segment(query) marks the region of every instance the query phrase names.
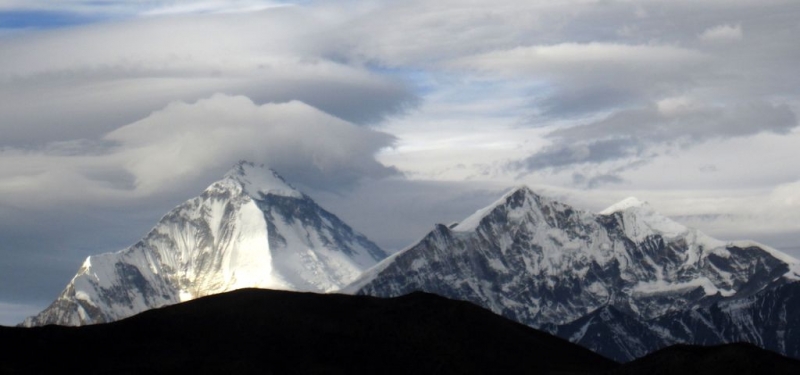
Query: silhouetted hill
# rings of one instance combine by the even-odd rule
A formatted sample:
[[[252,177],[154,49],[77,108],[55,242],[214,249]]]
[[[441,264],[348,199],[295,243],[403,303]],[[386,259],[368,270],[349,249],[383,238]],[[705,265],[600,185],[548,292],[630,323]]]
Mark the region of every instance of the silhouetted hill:
[[[80,327],[50,326],[31,328],[0,327],[0,340],[6,348],[0,352],[0,373],[280,373],[543,373],[574,374],[613,369],[617,364],[588,350],[561,339],[503,318],[472,304],[423,293],[388,299],[360,296],[330,295],[249,289],[244,289],[149,311],[118,322]]]

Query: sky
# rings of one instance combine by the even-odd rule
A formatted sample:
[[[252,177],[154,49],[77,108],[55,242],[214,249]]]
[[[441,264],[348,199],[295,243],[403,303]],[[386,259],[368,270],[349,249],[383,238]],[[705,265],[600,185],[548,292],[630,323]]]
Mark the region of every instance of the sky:
[[[505,191],[520,184],[584,210],[597,211],[631,195],[646,201],[662,213],[723,240],[753,239],[800,257],[800,75],[796,74],[800,59],[800,2],[771,0],[660,0],[330,1],[184,0],[94,1],[0,0],[0,325],[13,325],[54,301],[87,255],[120,250],[138,241],[170,208],[198,194],[241,159],[267,164],[322,205],[390,252],[409,246],[437,224],[457,221],[497,199]]]

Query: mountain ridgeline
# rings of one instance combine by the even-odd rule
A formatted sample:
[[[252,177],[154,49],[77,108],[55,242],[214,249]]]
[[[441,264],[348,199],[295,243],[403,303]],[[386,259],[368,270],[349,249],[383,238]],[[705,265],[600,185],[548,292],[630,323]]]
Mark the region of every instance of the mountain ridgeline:
[[[781,311],[800,311],[791,291],[799,278],[797,260],[778,251],[750,242],[723,242],[681,225],[657,213],[647,204],[634,199],[627,199],[598,214],[583,211],[538,195],[525,186],[510,192],[495,203],[452,227],[439,225],[419,242],[392,256],[365,273],[345,290],[358,294],[392,297],[420,290],[474,303],[513,320],[549,331],[620,361],[628,361],[674,343],[714,343],[746,341],[793,356],[800,356],[795,346],[800,337]],[[770,309],[771,321],[758,320]],[[771,301],[764,293],[772,293],[781,298]],[[775,327],[782,328],[775,334],[766,334]]]
[[[722,242],[659,214],[648,204],[630,197],[599,213],[586,212],[537,194],[525,186],[514,189],[492,204],[453,226],[438,225],[420,241],[391,256],[291,186],[273,171],[244,161],[199,195],[170,211],[141,241],[120,252],[90,256],[56,301],[39,314],[26,320],[23,325],[82,325],[116,321],[148,310],[242,288],[259,288],[322,293],[340,293],[379,297],[397,297],[420,291],[475,304],[517,322],[552,333],[622,363],[675,344],[715,344],[745,342],[800,359],[800,264],[796,259],[764,245],[748,241]]]

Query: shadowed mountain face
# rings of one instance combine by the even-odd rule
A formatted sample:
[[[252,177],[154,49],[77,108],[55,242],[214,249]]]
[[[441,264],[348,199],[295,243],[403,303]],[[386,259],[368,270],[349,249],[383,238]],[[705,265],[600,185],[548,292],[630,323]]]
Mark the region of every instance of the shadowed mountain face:
[[[623,365],[608,373],[615,375],[641,374],[656,375],[682,375],[686,374],[721,375],[759,375],[763,374],[780,375],[795,375],[800,373],[800,362],[759,348],[751,344],[738,343],[719,346],[705,347],[682,345],[676,345],[653,353],[635,361]]]
[[[609,307],[604,307],[573,322],[556,327],[545,327],[549,331],[610,358],[625,358],[625,353],[645,353],[677,343],[691,343],[701,345],[717,345],[725,343],[746,342],[795,358],[800,358],[800,283],[794,282],[767,289],[749,297],[719,302],[707,307],[677,312],[649,320],[642,320]]]
[[[614,362],[561,339],[503,318],[469,303],[421,293],[390,299],[361,296],[329,295],[248,289],[243,289],[149,311],[118,322],[80,327],[51,326],[28,328],[0,328],[0,342],[14,344],[0,352],[0,373],[329,373],[536,373],[583,374],[598,370],[611,370],[617,366]]]

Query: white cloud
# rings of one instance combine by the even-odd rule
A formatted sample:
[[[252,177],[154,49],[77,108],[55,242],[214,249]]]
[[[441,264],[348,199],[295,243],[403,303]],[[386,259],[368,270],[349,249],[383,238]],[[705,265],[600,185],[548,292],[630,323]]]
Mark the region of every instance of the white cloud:
[[[692,98],[687,96],[680,96],[676,97],[670,97],[659,100],[656,103],[656,107],[659,113],[666,116],[675,116],[688,113],[694,110],[698,110],[701,105]]]
[[[300,102],[257,105],[244,96],[215,95],[193,104],[176,102],[142,120],[116,130],[106,135],[103,139],[118,143],[120,148],[117,154],[124,162],[125,168],[136,177],[136,187],[146,192],[174,184],[174,180],[211,170],[219,171],[229,167],[239,159],[264,161],[284,174],[292,181],[314,185],[334,187],[354,182],[363,177],[380,178],[394,172],[375,161],[374,154],[380,149],[391,145],[394,138],[387,134],[356,126]]]
[[[706,30],[697,37],[702,41],[707,42],[728,42],[741,40],[743,36],[741,24],[733,26],[726,24],[724,25],[720,25],[706,29]]]
[[[549,71],[571,71],[581,67],[585,70],[591,70],[607,68],[612,66],[620,68],[674,69],[675,64],[691,63],[703,60],[704,56],[701,52],[668,45],[633,45],[614,43],[563,43],[552,45],[543,45],[520,47],[508,50],[501,50],[464,58],[457,64],[488,71],[497,71],[509,74],[545,74]]]
[[[206,184],[220,176],[238,160],[244,159],[267,163],[292,181],[320,188],[338,189],[355,183],[362,178],[380,178],[396,173],[375,160],[374,156],[380,149],[391,145],[394,139],[390,135],[354,125],[300,102],[257,105],[245,96],[217,95],[193,103],[175,102],[143,119],[106,134],[99,143],[87,141],[52,144],[44,150],[7,149],[0,152],[0,203],[45,205],[74,200],[138,199],[167,191],[180,191],[197,183]]]

